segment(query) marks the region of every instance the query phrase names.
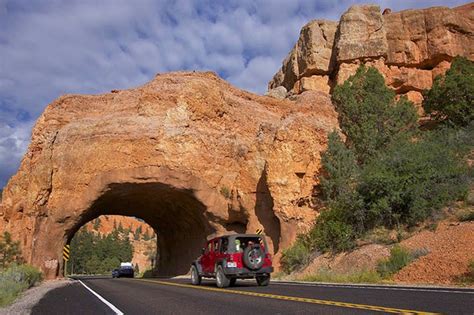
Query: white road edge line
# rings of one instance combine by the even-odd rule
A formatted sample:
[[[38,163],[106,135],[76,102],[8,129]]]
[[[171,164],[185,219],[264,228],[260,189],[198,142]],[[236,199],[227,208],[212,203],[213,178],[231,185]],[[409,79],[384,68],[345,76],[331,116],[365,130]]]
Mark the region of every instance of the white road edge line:
[[[92,293],[100,300],[105,304],[111,309],[118,315],[123,315],[125,314],[116,307],[101,296],[86,285],[80,280],[78,281],[88,290]]]

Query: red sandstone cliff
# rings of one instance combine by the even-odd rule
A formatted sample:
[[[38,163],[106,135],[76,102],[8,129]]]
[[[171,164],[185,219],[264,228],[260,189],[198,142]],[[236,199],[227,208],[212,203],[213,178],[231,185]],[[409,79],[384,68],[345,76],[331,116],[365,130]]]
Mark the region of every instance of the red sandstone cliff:
[[[434,77],[449,69],[452,58],[458,55],[474,60],[474,2],[456,8],[436,7],[418,10],[406,10],[399,12],[391,12],[387,10],[384,15],[378,5],[357,5],[350,8],[342,15],[339,22],[320,20],[311,21],[302,28],[298,41],[283,62],[282,67],[268,84],[269,90],[282,86],[292,95],[301,93],[308,90],[315,90],[329,93],[332,87],[343,82],[352,75],[361,63],[376,67],[385,77],[387,85],[401,95],[405,95],[416,104],[420,104],[422,100],[421,91],[431,87]]]

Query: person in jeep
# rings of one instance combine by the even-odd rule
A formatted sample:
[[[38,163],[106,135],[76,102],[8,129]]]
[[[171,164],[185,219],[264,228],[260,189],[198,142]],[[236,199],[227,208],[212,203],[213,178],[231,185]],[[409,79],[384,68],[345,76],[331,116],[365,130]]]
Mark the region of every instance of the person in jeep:
[[[195,260],[191,266],[191,282],[196,285],[201,284],[202,277],[215,278],[218,287],[222,288],[231,285],[235,285],[237,279],[244,279],[255,278],[258,286],[267,286],[270,281],[270,275],[273,270],[271,256],[268,252],[265,237],[264,235],[252,234],[234,234],[221,236],[208,241],[202,251],[202,255]]]

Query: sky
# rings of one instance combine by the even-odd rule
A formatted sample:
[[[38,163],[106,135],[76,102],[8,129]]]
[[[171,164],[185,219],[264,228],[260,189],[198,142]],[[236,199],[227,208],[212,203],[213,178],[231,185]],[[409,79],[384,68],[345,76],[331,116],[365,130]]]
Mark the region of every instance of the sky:
[[[31,128],[48,103],[65,93],[95,94],[138,86],[152,79],[156,73],[180,70],[211,70],[238,87],[260,94],[265,92],[267,83],[279,68],[283,59],[297,40],[301,27],[312,19],[325,19],[338,20],[341,14],[351,5],[368,1],[318,0],[177,0],[171,1],[131,0],[0,0],[0,190],[16,171],[30,141]],[[370,2],[395,11],[410,8],[420,8],[441,5],[453,7],[468,2],[455,0],[385,0]]]

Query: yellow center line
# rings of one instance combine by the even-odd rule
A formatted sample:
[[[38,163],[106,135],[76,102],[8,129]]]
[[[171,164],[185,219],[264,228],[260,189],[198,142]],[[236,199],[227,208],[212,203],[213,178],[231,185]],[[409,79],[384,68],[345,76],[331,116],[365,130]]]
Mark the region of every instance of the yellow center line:
[[[212,287],[184,284],[172,282],[156,280],[136,279],[136,280],[158,284],[185,288],[189,288],[223,293],[244,295],[248,296],[252,296],[283,300],[323,305],[342,307],[356,309],[367,310],[391,313],[402,314],[427,315],[436,313],[418,311],[401,309],[386,307],[370,305],[324,300],[316,299],[272,294],[228,289],[224,289]]]

